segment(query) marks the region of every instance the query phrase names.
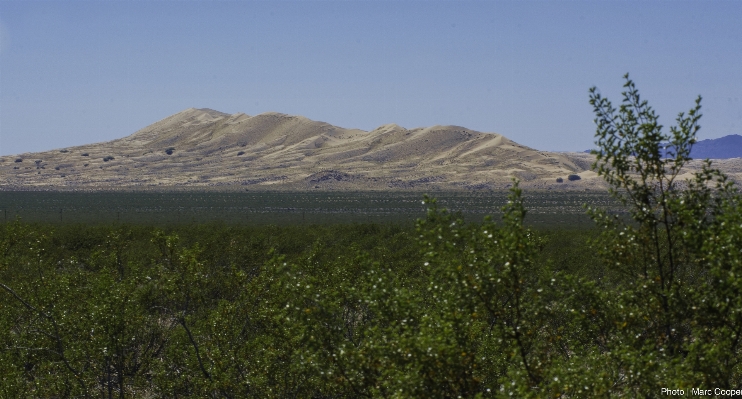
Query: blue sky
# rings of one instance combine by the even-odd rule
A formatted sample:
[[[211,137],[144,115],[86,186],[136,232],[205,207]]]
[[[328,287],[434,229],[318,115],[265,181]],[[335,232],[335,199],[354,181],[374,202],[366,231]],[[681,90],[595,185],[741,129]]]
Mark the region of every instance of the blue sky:
[[[697,94],[704,96],[701,139],[742,133],[742,1],[503,2],[355,1],[336,2],[118,1],[0,1],[0,156],[117,139],[190,106],[253,115],[269,111],[298,114],[344,127],[368,130],[392,122],[410,128],[440,124],[458,125],[482,131],[500,133],[520,143],[543,150],[569,151],[592,148],[594,130],[592,110],[588,103],[588,88],[594,86],[618,104],[623,76],[627,71],[669,127],[678,112],[690,109]]]

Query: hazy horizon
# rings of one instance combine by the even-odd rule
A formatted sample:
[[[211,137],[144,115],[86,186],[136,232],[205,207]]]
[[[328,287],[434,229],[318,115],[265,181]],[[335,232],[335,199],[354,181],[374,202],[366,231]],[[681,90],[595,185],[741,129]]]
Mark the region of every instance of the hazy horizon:
[[[252,115],[272,111],[297,115],[343,127],[370,130],[391,122],[407,128],[437,125],[456,125],[484,132],[496,132],[524,145],[546,151],[580,151],[593,147],[593,115],[588,100],[588,87],[596,86],[617,105],[625,72],[630,73],[641,93],[659,113],[665,126],[672,125],[678,112],[690,110],[697,95],[704,96],[700,140],[742,133],[742,25],[742,2],[310,2],[42,2],[0,1],[0,156],[118,139],[189,107]]]

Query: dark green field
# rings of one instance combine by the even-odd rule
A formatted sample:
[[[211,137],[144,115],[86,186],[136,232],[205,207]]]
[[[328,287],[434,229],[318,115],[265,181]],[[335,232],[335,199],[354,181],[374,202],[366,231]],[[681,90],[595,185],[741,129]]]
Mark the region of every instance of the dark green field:
[[[121,192],[77,193],[55,192],[0,192],[0,216],[3,221],[21,220],[27,222],[100,224],[114,222],[142,224],[182,224],[212,222],[223,222],[228,224],[255,225],[331,224],[340,223],[410,223],[425,215],[422,192],[321,192],[274,192],[252,193],[176,192],[149,193]],[[576,192],[525,192],[525,204],[529,212],[526,223],[538,227],[592,226],[592,222],[586,217],[583,205],[615,208],[615,203],[604,193]],[[507,192],[473,193],[444,193],[434,194],[440,205],[452,211],[460,211],[466,221],[481,221],[485,215],[499,215],[507,199]]]

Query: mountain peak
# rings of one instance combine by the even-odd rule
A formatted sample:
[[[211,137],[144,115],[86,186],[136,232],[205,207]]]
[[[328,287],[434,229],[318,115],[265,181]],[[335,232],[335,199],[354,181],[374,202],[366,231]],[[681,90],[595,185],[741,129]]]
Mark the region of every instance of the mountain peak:
[[[344,128],[298,116],[274,112],[266,112],[252,117],[242,113],[229,114],[207,108],[188,108],[118,140],[26,155],[19,162],[9,157],[0,158],[0,178],[5,189],[38,187],[91,189],[124,188],[162,189],[178,187],[231,189],[338,190],[359,190],[444,189],[453,190],[506,188],[514,177],[520,179],[523,187],[540,188],[554,187],[567,188],[565,184],[557,186],[556,178],[582,172],[585,163],[567,155],[538,151],[517,144],[498,134],[478,132],[458,126],[438,126],[407,129],[393,123],[382,125],[370,132]],[[597,188],[601,182],[584,176],[580,183],[569,183],[570,187]]]

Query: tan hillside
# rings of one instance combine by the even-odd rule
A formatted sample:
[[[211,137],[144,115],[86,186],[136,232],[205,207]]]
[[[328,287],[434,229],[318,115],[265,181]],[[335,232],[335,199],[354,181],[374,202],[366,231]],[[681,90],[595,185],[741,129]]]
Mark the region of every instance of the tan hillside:
[[[603,189],[602,181],[589,171],[591,155],[542,152],[518,144],[499,134],[479,132],[456,126],[436,126],[409,130],[394,124],[383,125],[369,132],[356,129],[346,129],[302,117],[270,112],[250,117],[241,113],[231,115],[208,109],[191,108],[166,118],[122,139],[49,151],[0,157],[0,184],[3,190],[34,189],[122,189],[215,188],[231,190],[303,190],[307,189],[362,190],[442,190],[497,189],[507,187],[513,177],[521,179],[523,187],[545,189]],[[568,174],[579,174],[583,179],[572,182],[567,180]],[[555,183],[560,176],[565,183]]]

